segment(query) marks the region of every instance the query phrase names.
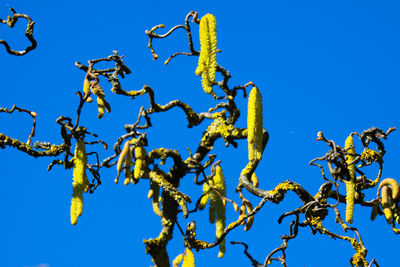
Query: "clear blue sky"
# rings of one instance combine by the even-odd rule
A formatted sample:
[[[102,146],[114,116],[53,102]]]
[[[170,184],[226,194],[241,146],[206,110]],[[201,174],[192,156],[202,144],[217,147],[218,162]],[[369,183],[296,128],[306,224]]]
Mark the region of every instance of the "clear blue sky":
[[[147,45],[148,39],[143,31],[163,22],[167,28],[183,23],[187,13],[193,9],[201,15],[212,13],[217,17],[218,47],[222,51],[216,60],[232,73],[231,86],[255,82],[261,90],[264,101],[264,127],[270,132],[270,141],[257,171],[261,189],[271,189],[281,181],[288,179],[298,182],[314,195],[322,181],[318,168],[307,166],[310,160],[328,152],[326,144],[314,141],[319,130],[342,145],[350,132],[363,130],[373,126],[385,129],[399,125],[400,47],[399,23],[400,4],[396,1],[201,1],[191,3],[187,1],[11,1],[0,3],[0,18],[6,18],[9,13],[7,3],[21,13],[29,14],[36,22],[34,35],[38,43],[37,49],[22,57],[10,56],[0,46],[0,107],[18,106],[36,111],[39,115],[35,140],[61,144],[56,118],[62,115],[74,118],[78,102],[75,92],[82,89],[84,73],[74,66],[74,62],[109,56],[115,50],[124,55],[126,64],[134,71],[122,83],[125,90],[139,89],[146,83],[156,90],[157,103],[166,103],[174,99],[180,99],[193,106],[198,113],[216,104],[211,97],[203,93],[199,77],[194,74],[198,58],[182,56],[175,58],[167,68],[162,64],[170,54],[188,49],[184,31],[177,32],[169,38],[153,42],[161,60],[153,61]],[[103,184],[93,195],[86,195],[84,211],[76,226],[70,226],[69,211],[72,188],[72,171],[57,167],[50,172],[46,171],[50,158],[35,159],[13,149],[0,150],[1,183],[0,188],[0,266],[11,267],[150,266],[151,258],[144,253],[143,239],[157,236],[160,230],[160,219],[151,211],[151,201],[147,199],[148,181],[126,187],[114,184],[115,170],[103,170],[102,175]],[[280,236],[288,233],[289,219],[278,225],[277,220],[282,213],[299,207],[300,201],[291,193],[281,205],[267,204],[257,216],[250,232],[237,229],[228,236],[228,241],[246,241],[249,245],[251,254],[262,263],[269,252],[281,244]],[[308,229],[302,229],[297,238],[289,243],[287,254],[289,266],[345,266],[354,252],[346,241],[334,241],[322,235],[312,236]],[[147,95],[133,100],[111,94],[109,85],[103,79],[102,84],[113,110],[101,120],[96,118],[97,110],[95,104],[85,105],[81,123],[110,145],[125,132],[122,125],[135,122],[140,107],[149,105]],[[160,147],[177,148],[184,157],[188,157],[187,146],[194,151],[207,124],[188,130],[184,114],[177,109],[168,113],[153,116],[153,128],[148,131],[149,149]],[[399,239],[381,216],[373,222],[369,221],[370,209],[356,206],[354,224],[360,231],[368,251],[367,259],[377,258],[381,267],[397,265]],[[238,149],[224,147],[221,140],[215,146],[227,180],[228,196],[240,202],[234,191],[241,170],[247,162],[247,143],[241,141]],[[250,262],[242,252],[242,247],[228,244],[224,259],[217,259],[217,248],[195,254],[197,266],[249,266]],[[24,114],[11,114],[0,113],[0,132],[25,141],[30,132],[31,120]],[[399,178],[400,131],[393,133],[385,143],[387,149],[383,177]],[[0,39],[7,39],[13,48],[21,49],[28,43],[23,36],[25,25],[21,20],[13,31],[0,24]],[[198,238],[213,241],[215,226],[208,223],[208,212],[204,211],[187,219],[179,218],[181,225],[195,219],[198,224]],[[172,259],[185,248],[177,230],[168,248]],[[198,196],[202,189],[191,184],[193,177],[189,176],[183,182],[182,191]],[[238,98],[239,107],[243,110],[239,126],[246,127],[246,99]],[[103,159],[111,154],[100,146],[94,146],[89,149],[98,151]],[[228,205],[228,222],[237,219],[233,209]],[[341,234],[345,233],[333,223],[328,223],[327,227]],[[198,30],[194,27],[195,44],[198,49]],[[372,199],[377,192],[371,189],[366,198]],[[259,200],[247,195],[255,205]]]

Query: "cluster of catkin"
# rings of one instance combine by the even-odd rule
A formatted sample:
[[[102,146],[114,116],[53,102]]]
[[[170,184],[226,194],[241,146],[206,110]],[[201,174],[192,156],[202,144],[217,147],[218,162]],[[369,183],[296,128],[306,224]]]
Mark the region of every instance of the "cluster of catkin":
[[[119,180],[119,176],[123,169],[125,176],[124,185],[128,185],[129,183],[136,184],[138,181],[138,179],[143,177],[145,173],[146,169],[146,159],[147,153],[145,149],[141,146],[135,146],[137,139],[133,139],[125,142],[122,149],[118,159],[116,169],[117,167],[117,175],[115,179],[115,183],[117,184]],[[133,155],[135,155],[136,160],[133,161]],[[134,165],[133,171],[131,171],[131,167]]]
[[[203,90],[208,94],[213,94],[212,86],[215,81],[217,64],[216,59],[217,46],[216,25],[216,21],[215,17],[211,14],[207,14],[201,18],[200,23],[200,43],[201,47],[197,70],[196,68],[195,74],[202,77],[202,82]]]
[[[239,216],[238,220],[240,220],[244,218],[247,214],[253,211],[253,206],[249,200],[245,198],[244,197],[241,193],[240,196],[240,197],[242,201],[242,205],[240,207],[239,212]],[[245,231],[246,231],[250,230],[253,224],[254,220],[254,216],[251,216],[247,218],[247,221],[245,220],[242,221],[241,225],[245,225],[244,230]],[[255,175],[255,173],[252,174]]]
[[[217,164],[213,178],[204,183],[203,188],[203,196],[200,201],[199,208],[201,210],[203,209],[209,200],[209,220],[211,224],[215,222],[216,226],[216,239],[220,238],[224,230],[225,226],[226,217],[225,216],[226,209],[225,208],[225,203],[224,199],[226,195],[226,188],[225,179],[223,175],[222,168]],[[222,240],[219,246],[219,252],[218,257],[220,258],[224,256],[225,250],[225,240]]]
[[[379,185],[377,194],[379,202],[382,208],[382,211],[388,224],[392,224],[395,222],[400,225],[400,208],[397,202],[399,198],[399,186],[398,182],[394,179],[390,178],[385,178]],[[371,215],[371,220],[374,220],[378,212],[378,205],[374,205]],[[394,229],[396,233],[400,233],[400,229]]]
[[[371,149],[365,149],[359,158],[357,154],[354,145],[353,135],[357,133],[352,133],[346,138],[344,147],[346,154],[345,158],[348,175],[348,179],[343,181],[346,187],[346,223],[353,223],[353,214],[356,195],[356,189],[359,182],[356,176],[356,163],[360,160],[370,162],[375,161],[379,161],[380,156],[379,153]],[[400,207],[398,207],[399,191],[400,193],[398,182],[395,179],[389,178],[385,179],[379,184],[377,192],[377,201],[373,206],[371,216],[371,220],[374,220],[378,213],[380,203],[382,211],[388,223],[393,225],[393,229],[396,233],[400,233],[400,229],[394,228],[394,223],[400,224]]]
[[[76,144],[75,152],[73,160],[73,192],[70,212],[71,224],[76,226],[78,217],[81,216],[83,209],[83,193],[89,191],[90,185],[86,175],[87,163],[87,157],[83,138],[79,138]],[[130,183],[136,184],[139,178],[142,178],[145,174],[147,168],[146,165],[146,160],[147,154],[145,149],[141,146],[136,146],[137,139],[133,139],[125,142],[117,162],[117,176],[114,183],[118,183],[118,179],[121,172],[124,170],[125,176],[124,184],[127,185]],[[133,155],[135,155],[136,160],[133,162]],[[130,168],[134,165],[133,172]]]
[[[87,77],[86,77],[84,81],[83,90],[84,98],[86,98],[86,102],[92,103],[91,102],[93,101],[90,95],[92,93],[97,96],[98,112],[98,118],[101,119],[104,115],[106,109],[108,111],[106,112],[111,112],[111,108],[109,103],[105,100],[105,96],[104,92],[102,88],[99,84],[98,81],[94,82],[94,81],[90,82]]]

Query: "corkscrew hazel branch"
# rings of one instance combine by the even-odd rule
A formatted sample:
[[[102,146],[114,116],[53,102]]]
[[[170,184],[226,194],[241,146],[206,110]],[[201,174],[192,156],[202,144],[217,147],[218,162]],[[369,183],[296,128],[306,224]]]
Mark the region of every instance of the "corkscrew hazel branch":
[[[199,240],[195,238],[196,234],[196,224],[194,221],[190,223],[187,225],[186,234],[188,244],[197,251],[201,249],[207,249],[212,248],[220,244],[221,242],[229,232],[239,226],[244,221],[258,212],[268,200],[267,198],[263,198],[259,203],[253,210],[253,211],[247,214],[243,217],[234,222],[231,223],[227,226],[225,228],[221,235],[215,242],[211,243]]]
[[[377,263],[376,259],[373,259],[368,266],[368,267],[372,267],[372,263],[373,264],[377,267],[379,267],[378,263]]]
[[[309,164],[320,167],[321,173],[324,179],[327,180],[322,166],[314,162],[317,161],[327,161],[331,176],[335,179],[343,182],[348,185],[352,180],[354,184],[354,199],[355,203],[359,203],[366,206],[374,206],[370,202],[362,200],[363,195],[360,191],[376,186],[379,181],[382,174],[383,162],[381,154],[384,150],[384,146],[380,139],[385,138],[396,129],[394,127],[390,128],[386,132],[374,127],[360,133],[351,133],[351,136],[358,136],[362,142],[364,150],[361,154],[357,154],[353,148],[354,146],[347,142],[348,144],[344,149],[337,145],[336,145],[334,141],[326,139],[320,131],[317,140],[326,142],[332,149],[326,153],[325,156],[314,159]],[[374,180],[367,179],[366,175],[359,169],[375,162],[379,164],[379,168],[377,176]],[[376,152],[368,147],[371,142],[376,143],[380,152]],[[337,194],[337,200],[343,203],[350,202],[343,200],[343,196]],[[363,163],[356,167],[356,164],[361,161]],[[354,180],[355,173],[360,174]]]
[[[100,177],[99,168],[96,170],[89,165],[87,165],[88,170],[89,170],[92,175],[92,181],[90,184],[90,188],[89,193],[91,194],[96,190],[98,186],[102,184],[101,181]],[[97,158],[97,165],[99,161],[97,153],[93,152],[89,153],[86,154],[89,155],[93,153],[95,153]]]
[[[82,70],[87,74],[93,75],[96,74],[103,76],[111,83],[112,87],[111,91],[117,94],[135,97],[134,93],[130,93],[123,90],[121,84],[119,80],[119,76],[123,78],[127,75],[131,73],[131,71],[125,64],[123,60],[122,60],[124,56],[119,56],[117,51],[114,50],[112,55],[111,55],[106,58],[104,58],[89,60],[89,64],[87,67],[79,62],[75,62],[75,66]],[[106,69],[97,69],[93,66],[98,63],[103,61],[108,62],[112,61],[115,62],[115,67]],[[90,65],[92,65],[92,69],[90,69]]]
[[[364,148],[368,148],[370,142],[375,142],[378,147],[379,154],[380,154],[382,158],[386,152],[384,145],[381,140],[382,139],[386,139],[389,134],[396,130],[396,127],[393,127],[389,128],[385,133],[384,131],[380,129],[375,127],[371,127],[371,128],[364,131],[360,134],[360,139],[364,147]]]
[[[272,261],[272,260],[281,261],[282,266],[287,266],[286,263],[286,253],[287,245],[288,241],[297,237],[299,224],[299,215],[295,212],[296,220],[292,221],[289,227],[290,231],[290,235],[285,235],[281,236],[282,242],[282,244],[277,248],[271,251],[267,256],[264,261],[264,267],[268,266]],[[281,250],[282,256],[283,257],[273,258],[272,257],[273,255]]]
[[[167,180],[167,174],[166,174],[155,165],[153,169],[149,172],[149,176],[152,181],[157,184],[162,188],[164,192],[168,193],[181,207],[183,211],[184,218],[188,218],[188,214],[186,202],[192,203],[190,197],[183,193],[177,190],[177,188]]]
[[[238,241],[231,241],[230,243],[235,245],[236,244],[240,244],[244,246],[244,252],[243,252],[250,260],[252,264],[252,266],[256,267],[260,267],[264,266],[262,265],[256,260],[248,253],[248,245],[246,243]]]
[[[28,137],[27,144],[28,146],[32,147],[32,142],[31,138],[35,136],[36,122],[36,118],[38,115],[36,112],[27,110],[28,109],[20,108],[18,107],[14,104],[11,109],[4,108],[0,108],[0,112],[12,113],[16,110],[18,112],[23,112],[27,113],[32,117],[33,123],[32,129]]]
[[[160,175],[166,181],[158,181],[164,184],[162,195],[162,212],[158,212],[162,219],[163,228],[158,238],[145,241],[147,252],[151,254],[156,264],[162,266],[168,258],[166,251],[166,245],[172,237],[173,227],[177,223],[176,218],[180,204],[185,217],[188,213],[183,202],[184,198],[179,193],[179,180],[189,173],[203,174],[207,180],[204,169],[213,163],[214,158],[210,157],[209,153],[217,139],[222,138],[226,144],[236,146],[235,140],[248,138],[248,131],[235,126],[240,113],[234,101],[238,90],[243,90],[246,97],[246,86],[254,84],[249,83],[244,86],[237,86],[232,89],[228,88],[228,81],[231,77],[229,72],[217,65],[216,70],[222,74],[224,80],[211,84],[217,85],[223,89],[225,95],[215,98],[227,100],[218,104],[207,112],[196,114],[190,106],[177,100],[172,101],[163,106],[156,103],[153,90],[147,84],[139,91],[123,91],[117,77],[123,77],[131,71],[124,65],[121,57],[115,52],[111,57],[89,61],[88,68],[77,62],[78,67],[86,71],[86,78],[89,77],[98,84],[98,74],[106,77],[113,86],[112,91],[117,94],[133,97],[148,93],[150,100],[150,109],[141,108],[136,124],[125,126],[128,133],[120,137],[114,147],[115,154],[105,160],[100,164],[86,165],[92,173],[98,173],[100,167],[109,167],[118,162],[109,163],[121,153],[120,146],[125,139],[135,137],[142,142],[145,138],[145,134],[140,133],[136,130],[151,128],[150,114],[166,111],[176,106],[180,107],[185,113],[190,127],[200,124],[205,118],[213,120],[210,126],[205,132],[197,149],[187,160],[182,161],[178,153],[173,150],[162,149],[154,150],[149,153],[143,152],[146,170],[154,175]],[[278,184],[273,190],[261,190],[250,181],[259,162],[261,157],[250,159],[239,180],[250,193],[263,198],[260,204],[253,210],[249,209],[247,214],[229,225],[223,230],[223,236],[234,228],[253,217],[256,212],[267,201],[278,203],[283,200],[287,191],[294,191],[303,202],[303,206],[293,211],[285,213],[280,220],[289,215],[296,215],[296,220],[290,224],[290,237],[294,235],[295,228],[299,226],[309,226],[313,231],[327,234],[327,230],[323,226],[324,214],[329,207],[338,212],[336,205],[327,204],[327,197],[335,198],[338,202],[346,202],[345,197],[339,194],[337,183],[326,178],[322,166],[313,162],[320,167],[324,179],[330,181],[322,186],[314,198],[303,188],[299,184],[289,181]],[[377,144],[379,152],[369,150],[361,155],[354,153],[347,148],[343,149],[336,145],[333,141],[325,139],[321,133],[320,140],[327,142],[331,149],[328,155],[317,160],[326,160],[331,173],[335,180],[344,181],[350,181],[349,166],[354,166],[356,173],[361,175],[355,179],[356,186],[355,193],[359,194],[365,188],[373,186],[374,181],[370,182],[361,171],[356,168],[355,164],[360,160],[364,165],[374,161],[380,163],[380,174],[382,157],[385,151],[381,139],[386,137],[394,128],[390,128],[387,132],[377,129],[369,130],[357,135],[362,139],[363,147],[369,149],[368,145],[372,142]],[[89,97],[88,88],[84,89],[84,94],[79,93],[80,101],[75,127],[71,124],[71,119],[64,117],[57,122],[61,124],[62,135],[66,148],[66,159],[72,154],[69,150],[71,137],[78,139],[87,134],[86,130],[78,132],[80,110]],[[356,248],[356,254],[352,259],[352,264],[365,264],[366,250],[364,253],[361,237],[356,241],[343,237]],[[156,165],[151,171],[147,165],[159,157],[163,163],[167,157],[173,157],[174,164],[169,174],[163,173]],[[223,237],[217,238],[216,242],[210,243],[194,239],[195,233],[188,227],[188,237],[201,249],[211,247],[222,243]],[[102,61],[115,61],[116,67],[100,70],[93,69],[93,65]],[[262,129],[262,149],[261,154],[268,142],[268,132]],[[282,251],[282,257],[277,259],[285,266],[285,243],[276,251]],[[372,207],[372,203],[356,197],[353,202]],[[337,212],[337,220],[345,230],[350,229],[344,222]],[[209,188],[224,201],[225,200],[213,184]],[[305,214],[306,220],[302,225],[298,221],[299,214]],[[192,51],[193,47],[189,27],[182,26],[188,29],[189,45]],[[164,38],[180,27],[176,27],[158,38]],[[40,143],[40,149],[51,149],[51,145]],[[142,116],[145,120],[146,125],[138,125]],[[201,163],[208,154],[210,158],[205,164]],[[197,14],[192,13],[193,19],[198,23]],[[156,35],[153,27],[151,40]],[[158,205],[160,198],[152,199]],[[331,191],[333,183],[337,192]],[[354,160],[347,160],[351,156],[355,156]],[[221,112],[211,112],[223,108]],[[190,12],[186,19],[188,25]],[[64,164],[70,163],[65,159]],[[121,170],[121,166],[116,169]]]
[[[19,56],[20,56],[24,55],[33,50],[37,47],[37,43],[33,36],[34,26],[35,22],[33,21],[32,21],[31,17],[25,14],[18,14],[14,9],[10,7],[10,9],[13,14],[10,18],[10,16],[5,20],[4,20],[0,18],[0,23],[7,24],[12,29],[17,22],[19,18],[23,18],[27,20],[28,21],[27,26],[25,33],[26,38],[32,43],[24,50],[16,51],[18,50],[12,50],[6,40],[0,40],[0,44],[2,44],[5,48],[7,52],[8,53],[12,55]]]
[[[153,39],[156,38],[156,39],[161,38],[165,38],[167,37],[176,30],[181,28],[186,30],[190,52],[191,53],[185,52],[179,52],[175,53],[168,58],[165,62],[164,64],[167,65],[171,59],[178,55],[183,55],[192,56],[199,55],[198,51],[194,50],[192,36],[190,27],[189,20],[192,16],[194,22],[198,24],[199,24],[199,22],[197,18],[198,14],[198,13],[194,11],[190,11],[187,15],[185,19],[185,25],[177,25],[172,28],[166,33],[162,35],[156,34],[155,31],[160,28],[164,28],[166,27],[162,24],[154,26],[150,31],[147,30],[144,32],[148,35],[149,39],[148,46],[150,49],[154,60],[158,59],[158,55],[156,54],[154,49],[153,46]]]
[[[366,260],[367,250],[358,232],[355,228],[348,228],[354,231],[357,235],[359,240],[346,236],[342,236],[334,233],[322,226],[322,222],[321,218],[315,217],[307,221],[306,224],[310,226],[315,228],[319,233],[327,235],[334,239],[336,238],[344,240],[350,242],[350,243],[356,251],[356,252],[350,260],[351,267],[352,266],[363,266],[367,267],[368,266],[368,262]]]
[[[213,133],[204,136],[204,138],[195,154],[191,155],[189,162],[201,172],[204,173],[204,168],[200,169],[199,164],[211,149],[214,142],[221,136],[228,143],[234,144],[233,139],[246,139],[246,133],[238,128],[233,128],[231,132],[224,132],[226,127],[234,124],[238,117],[238,112],[236,112],[236,106],[234,102],[234,98],[235,94],[228,94],[237,91],[231,90],[233,91],[223,90],[227,95],[228,102],[219,104],[216,107],[226,109],[229,113],[229,117],[219,116],[214,117],[215,115],[208,112],[210,115],[209,119],[214,119],[219,118],[219,129]],[[289,182],[281,184],[279,189],[263,192],[267,195],[268,192],[269,201],[278,203],[283,199],[284,193],[288,190],[293,190],[305,201],[309,200],[309,196],[299,187],[295,183]],[[151,127],[149,115],[155,112],[160,112],[162,106],[155,103],[154,97],[154,93],[149,93],[148,87],[144,87],[144,90],[127,92],[127,95],[132,96],[139,95],[148,91],[151,101],[151,107],[146,115],[144,109],[141,110],[138,117],[138,122],[142,116],[146,119],[146,124],[144,128]],[[172,228],[173,220],[164,220],[163,225],[163,233],[158,240],[164,240]],[[244,179],[250,180],[252,174],[257,166],[258,162],[255,161],[250,163],[244,174]],[[137,122],[126,136],[126,138],[134,136],[138,134],[136,131],[141,125]],[[305,213],[308,214],[307,210],[308,210],[317,205],[316,203],[310,203],[307,207]],[[193,117],[189,118],[192,114],[189,114],[188,119],[189,121],[193,120]],[[223,76],[226,81],[230,75]],[[263,136],[268,135],[267,131],[264,131]],[[189,167],[185,160],[184,166]],[[184,106],[183,110],[188,110],[188,108]],[[66,124],[65,128],[69,128],[68,124]],[[236,87],[236,89],[240,89],[243,87]],[[190,168],[186,171],[190,173]],[[331,149],[335,150],[336,146]],[[266,148],[264,144],[263,149]],[[78,122],[74,125],[77,126]],[[346,155],[344,152],[344,158]],[[196,161],[198,164],[194,164]],[[310,218],[313,216],[307,216]]]
[[[137,91],[129,91],[131,92],[135,92],[134,95],[142,95],[147,92],[150,100],[150,108],[144,109],[139,112],[139,117],[143,117],[147,120],[145,125],[138,125],[138,122],[132,125],[128,124],[124,126],[127,131],[131,131],[135,129],[146,129],[152,126],[149,116],[154,113],[165,112],[175,107],[181,108],[184,112],[187,118],[188,122],[188,127],[191,128],[198,125],[205,119],[213,119],[215,115],[209,112],[205,112],[197,113],[187,104],[179,100],[173,100],[164,105],[161,105],[155,102],[154,90],[148,85],[144,85],[141,90]]]
[[[0,146],[1,148],[5,148],[5,146],[10,146],[15,148],[19,150],[20,151],[24,152],[31,156],[35,157],[35,158],[44,156],[48,156],[52,157],[57,156],[63,152],[67,151],[70,147],[64,143],[60,145],[51,145],[50,149],[43,151],[41,151],[33,150],[32,147],[16,139],[14,139],[5,135],[1,133],[0,134]]]
[[[339,238],[350,242],[356,250],[356,254],[352,259],[352,264],[363,264],[364,267],[367,263],[365,259],[366,253],[365,247],[359,234],[356,228],[346,226],[340,216],[338,209],[334,205],[326,204],[326,199],[331,191],[332,183],[328,182],[321,186],[314,202],[310,200],[301,207],[293,211],[285,213],[279,218],[278,222],[281,223],[283,218],[290,215],[296,215],[296,221],[291,222],[290,231],[290,236],[282,236],[283,242],[281,246],[271,252],[267,257],[263,266],[267,266],[271,260],[279,260],[285,267],[285,258],[286,260],[285,250],[287,247],[287,241],[297,235],[298,225],[303,227],[308,225],[312,227],[313,233],[318,232],[329,235],[334,238]],[[322,223],[324,216],[322,212],[325,210],[320,208],[324,206],[331,207],[335,210],[336,216],[336,221],[341,224],[344,230],[352,230],[357,234],[359,241],[343,236],[338,235],[331,232],[322,227]],[[305,224],[300,224],[298,221],[298,217],[300,213],[304,213],[307,219]],[[273,254],[279,251],[282,251],[282,257],[276,258],[272,258]]]

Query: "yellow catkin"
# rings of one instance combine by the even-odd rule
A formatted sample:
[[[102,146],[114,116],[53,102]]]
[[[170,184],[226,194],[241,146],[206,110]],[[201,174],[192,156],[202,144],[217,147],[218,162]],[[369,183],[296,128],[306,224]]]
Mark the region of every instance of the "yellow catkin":
[[[111,107],[109,103],[105,100],[105,95],[103,89],[98,85],[96,86],[91,88],[92,92],[97,96],[98,112],[98,118],[101,119],[104,115],[105,110],[107,110],[107,112],[111,112]]]
[[[240,207],[239,217],[238,220],[241,220],[244,216],[245,218],[246,212],[246,207],[243,203]],[[241,222],[241,225],[245,225],[246,223],[245,219],[244,221]]]
[[[138,183],[138,179],[135,178],[134,173],[134,167],[132,171],[131,172],[131,167],[135,165],[136,162],[133,162],[132,159],[135,152],[136,147],[135,146],[131,146],[130,149],[130,154],[131,158],[130,159],[130,163],[129,168],[125,168],[125,178],[130,177],[130,181],[133,185],[134,184]],[[137,141],[136,137],[131,140],[131,144],[135,144]],[[129,171],[130,171],[130,174],[126,173]],[[151,198],[150,196],[149,199]]]
[[[147,194],[148,199],[151,199],[154,194],[154,191],[152,187],[150,185],[150,188],[148,192],[148,196]]]
[[[126,159],[126,157],[129,151],[130,147],[130,142],[129,140],[125,142],[118,159],[116,167],[117,171],[117,178],[116,176],[115,181],[116,185],[118,183],[118,179],[121,172],[123,168],[123,165]]]
[[[158,184],[153,182],[150,182],[150,187],[153,192],[152,196],[152,205],[154,213],[160,217],[164,217],[163,216],[162,210],[161,212],[159,205],[160,201],[161,198],[159,196],[160,188]]]
[[[210,189],[209,185],[205,182],[203,185],[203,195],[200,201],[199,206],[199,210],[203,210],[209,199],[209,193]]]
[[[73,160],[74,164],[73,177],[73,192],[72,196],[70,212],[71,222],[72,225],[76,225],[78,217],[81,216],[83,209],[83,193],[85,189],[89,183],[86,174],[87,157],[83,137],[77,141],[75,149],[75,154]]]
[[[84,97],[85,96],[88,94],[89,94],[90,90],[90,84],[89,80],[85,78],[83,88]]]
[[[162,202],[162,197],[158,197],[157,200],[155,196],[153,196],[152,207],[155,214],[160,217],[163,218],[163,213],[160,208],[160,205],[159,207],[161,200]]]
[[[83,88],[83,92],[84,98],[88,95],[90,95],[90,83],[88,79],[86,78],[85,77]],[[89,96],[86,100],[86,102],[92,102],[92,98],[90,97]]]
[[[217,47],[216,25],[216,21],[215,17],[211,14],[207,14],[201,18],[199,31],[200,35],[200,43],[201,47],[197,70],[196,68],[195,74],[202,76],[202,85],[205,92],[209,94],[213,93],[212,89],[212,85],[215,81],[216,75],[216,69],[217,65],[216,58]]]
[[[225,228],[225,218],[224,220],[220,219],[218,220],[217,218],[216,225],[216,235],[217,239],[221,236]],[[222,258],[224,256],[226,248],[225,247],[225,238],[224,241],[223,239],[219,245],[219,247],[218,258]]]
[[[132,160],[134,150],[133,146],[132,148],[131,146],[126,156],[125,161],[124,171],[125,175],[124,185],[128,185],[133,180],[133,176],[131,172]]]
[[[141,178],[145,175],[144,174],[146,168],[145,164],[146,160],[146,154],[147,156],[146,150],[142,147],[136,147],[135,150],[136,159],[135,163],[134,172],[134,178],[137,179]]]
[[[226,218],[225,214],[226,210],[224,205],[219,195],[212,193],[210,197],[210,206],[213,206],[215,208],[216,218],[216,239],[220,238],[224,230]],[[218,190],[222,197],[226,195],[226,188],[225,179],[223,175],[222,168],[218,165],[216,168],[216,173],[213,178],[213,182],[216,190]],[[219,246],[219,250],[218,257],[221,258],[224,256],[225,250],[225,240],[222,240]]]
[[[72,226],[77,224],[78,217],[81,216],[83,209],[83,190],[81,185],[76,185],[73,185],[73,191],[70,210],[70,216]]]
[[[392,224],[393,215],[390,207],[391,205],[391,190],[388,185],[384,185],[382,188],[381,195],[381,202],[382,210],[386,219],[388,224]]]
[[[254,86],[251,91],[249,96],[248,103],[248,109],[247,126],[248,132],[247,130],[248,138],[248,155],[250,162],[256,158],[261,160],[262,152],[263,126],[262,105],[262,97],[260,92],[258,88]]]
[[[254,220],[254,216],[252,216],[247,219],[247,223],[244,229],[246,231],[250,230],[253,224]],[[249,213],[253,211],[253,207],[251,203],[247,200],[246,200],[243,202],[246,208],[248,214]]]
[[[182,262],[184,255],[182,254],[178,254],[180,255],[177,255],[173,261],[173,267],[178,267],[178,265]]]
[[[350,176],[348,181],[345,182],[346,186],[346,222],[351,223],[353,222],[353,212],[354,208],[355,192],[356,175],[355,172],[355,164],[350,164],[354,161],[355,157],[354,155],[346,155],[346,162],[348,166],[348,171]],[[355,149],[353,141],[353,137],[351,134],[345,141],[345,147],[344,147],[347,152],[348,153],[355,154]]]
[[[257,176],[255,172],[254,171],[251,177],[251,181],[253,185],[253,186],[257,188],[259,184],[259,181]]]
[[[184,257],[183,256],[183,260],[182,267],[195,267],[195,261],[193,251],[192,253],[191,249],[187,248],[186,251],[186,253]]]
[[[399,185],[397,181],[395,179],[391,178],[386,178],[379,184],[378,191],[384,186],[389,184],[392,192],[392,198],[395,202],[398,199],[399,195]]]
[[[100,119],[104,116],[105,110],[105,106],[104,99],[100,97],[97,97],[98,111],[98,118]]]
[[[237,212],[239,211],[239,206],[234,202],[232,202],[233,207],[236,213]]]

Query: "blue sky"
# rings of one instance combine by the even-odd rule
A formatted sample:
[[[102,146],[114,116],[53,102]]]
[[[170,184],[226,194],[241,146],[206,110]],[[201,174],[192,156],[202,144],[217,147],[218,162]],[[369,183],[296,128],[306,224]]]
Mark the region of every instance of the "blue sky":
[[[270,132],[270,141],[257,171],[261,189],[271,189],[280,182],[289,179],[298,182],[313,194],[323,182],[318,168],[307,166],[310,160],[328,152],[326,144],[315,141],[317,131],[323,131],[326,137],[342,145],[350,132],[363,130],[375,126],[385,130],[393,126],[399,127],[400,23],[398,17],[400,6],[397,1],[284,1],[155,1],[148,2],[130,1],[9,1],[0,3],[0,18],[6,18],[9,13],[7,3],[19,12],[29,14],[36,22],[34,35],[38,43],[37,49],[22,57],[10,56],[0,47],[0,87],[1,91],[0,106],[10,108],[14,104],[39,113],[35,140],[61,144],[56,118],[62,115],[74,118],[78,102],[75,92],[81,89],[85,74],[74,66],[74,62],[109,56],[115,50],[122,54],[133,73],[124,79],[122,85],[125,90],[137,90],[147,83],[155,90],[158,104],[179,99],[191,105],[197,112],[206,111],[217,103],[202,91],[200,79],[194,73],[198,58],[181,56],[176,58],[166,67],[162,64],[171,53],[188,50],[184,31],[178,31],[166,39],[153,41],[160,58],[154,62],[147,46],[148,39],[143,31],[163,22],[167,28],[183,23],[187,13],[194,9],[202,16],[208,13],[215,14],[217,21],[219,55],[216,61],[232,73],[231,87],[252,81],[260,87],[264,103],[264,127]],[[160,230],[160,219],[151,211],[151,201],[147,199],[148,180],[127,187],[113,184],[116,169],[102,170],[103,185],[93,194],[86,196],[84,211],[76,226],[70,226],[69,211],[71,196],[72,171],[57,167],[48,173],[46,169],[52,158],[35,159],[13,149],[0,150],[1,181],[0,266],[18,267],[47,265],[51,267],[110,266],[150,266],[151,258],[144,253],[143,239],[157,236]],[[237,229],[228,236],[228,241],[246,241],[249,245],[251,254],[262,263],[270,251],[281,244],[280,236],[288,232],[289,219],[278,225],[277,220],[282,213],[299,207],[300,201],[290,192],[281,205],[266,204],[257,216],[250,232]],[[308,229],[302,229],[298,237],[290,242],[286,253],[288,266],[345,266],[354,252],[348,243],[319,235],[313,236]],[[109,84],[103,79],[102,84],[113,110],[99,121],[95,104],[85,105],[81,123],[110,145],[125,132],[122,125],[135,122],[141,105],[148,106],[148,97],[139,97],[133,100],[111,94]],[[156,114],[152,120],[154,127],[148,131],[149,150],[161,146],[178,149],[183,157],[189,156],[186,147],[195,150],[207,123],[188,130],[184,114],[177,109],[165,114]],[[398,259],[398,238],[381,216],[373,222],[369,221],[370,209],[356,206],[353,226],[358,228],[368,249],[368,261],[375,257],[381,266],[394,266]],[[242,141],[237,149],[227,147],[220,141],[214,146],[227,180],[228,196],[239,202],[234,190],[241,170],[247,162],[247,143]],[[249,266],[250,262],[242,252],[242,247],[228,244],[224,259],[217,259],[218,249],[195,253],[197,266],[224,264],[231,266]],[[31,120],[24,114],[11,114],[0,113],[0,132],[25,141],[30,132]],[[400,148],[400,132],[394,132],[385,143],[387,149],[383,177],[399,178],[398,155]],[[6,39],[14,49],[23,49],[27,42],[23,35],[26,24],[21,20],[13,30],[0,24],[0,39]],[[194,219],[198,224],[198,238],[213,241],[215,225],[209,224],[206,210],[186,219],[178,218],[182,226]],[[184,245],[177,230],[168,248],[171,258],[184,251]],[[189,175],[182,183],[182,191],[199,196],[202,188],[194,185]],[[242,113],[238,126],[245,127],[247,99],[237,97]],[[99,145],[90,147],[104,158],[112,154]],[[228,206],[228,222],[236,219],[237,214]],[[193,26],[195,46],[199,48],[198,29]],[[338,233],[345,234],[333,223],[327,223],[328,227]],[[373,198],[377,191],[370,190],[366,197]],[[254,205],[259,200],[247,194]]]

